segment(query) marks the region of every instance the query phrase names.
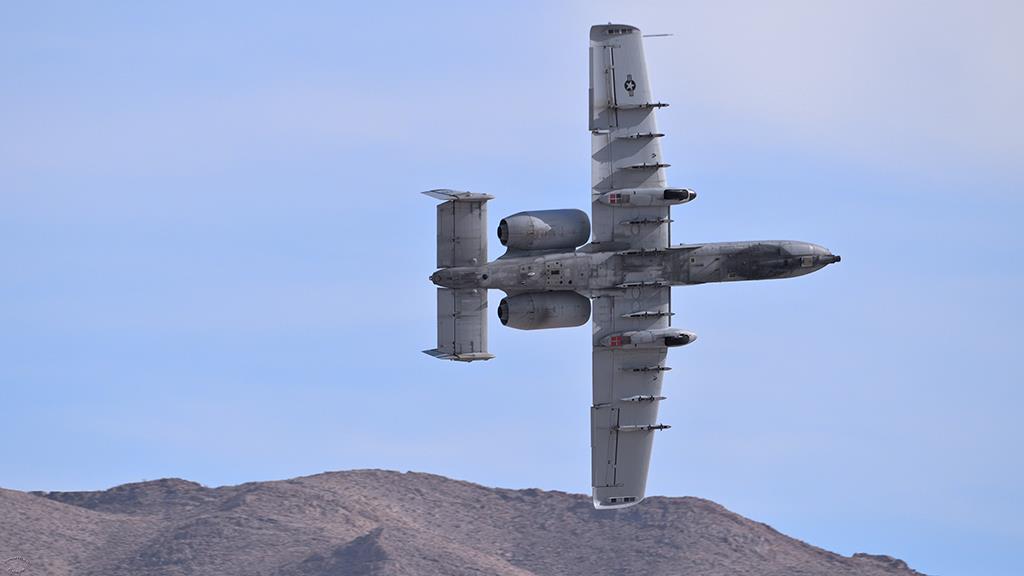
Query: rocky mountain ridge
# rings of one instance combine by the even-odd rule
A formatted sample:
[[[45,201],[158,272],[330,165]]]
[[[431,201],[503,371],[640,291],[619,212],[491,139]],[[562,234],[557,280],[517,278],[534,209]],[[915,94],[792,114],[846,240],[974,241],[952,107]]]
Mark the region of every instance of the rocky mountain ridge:
[[[209,488],[187,480],[169,479],[122,485],[105,491],[29,493],[0,489],[0,574],[113,576],[126,575],[421,576],[444,575],[588,575],[642,573],[646,576],[691,574],[710,575],[915,575],[904,562],[890,557],[864,554],[844,557],[787,537],[764,524],[748,520],[712,502],[696,498],[649,498],[636,507],[615,511],[594,511],[589,496],[552,491],[496,489],[428,474],[363,470],[327,473],[288,480]]]

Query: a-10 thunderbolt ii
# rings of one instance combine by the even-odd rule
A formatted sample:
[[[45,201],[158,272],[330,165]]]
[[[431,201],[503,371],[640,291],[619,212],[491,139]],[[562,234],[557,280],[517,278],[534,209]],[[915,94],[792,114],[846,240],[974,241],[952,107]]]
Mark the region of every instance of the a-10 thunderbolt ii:
[[[496,235],[508,251],[495,261],[487,262],[486,205],[491,195],[442,189],[424,193],[443,201],[437,208],[437,270],[430,278],[437,288],[438,348],[425,352],[438,358],[467,362],[494,358],[487,346],[487,291],[495,288],[507,293],[496,309],[502,325],[525,330],[580,326],[593,317],[593,398],[591,422],[593,504],[597,508],[621,508],[641,502],[644,495],[654,434],[668,427],[657,420],[668,348],[687,345],[697,339],[694,333],[671,326],[671,287],[691,284],[785,278],[806,275],[841,259],[819,245],[795,241],[756,241],[670,245],[670,207],[691,201],[697,196],[689,189],[667,186],[655,112],[666,105],[651,95],[640,31],[631,25],[595,25],[590,32],[589,127],[592,133],[592,215],[573,209],[520,212],[500,220]]]

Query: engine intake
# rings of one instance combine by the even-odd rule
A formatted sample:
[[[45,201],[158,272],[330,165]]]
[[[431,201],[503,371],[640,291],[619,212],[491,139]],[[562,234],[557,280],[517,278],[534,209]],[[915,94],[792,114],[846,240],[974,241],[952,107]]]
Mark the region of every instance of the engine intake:
[[[503,298],[498,307],[498,317],[503,325],[519,329],[530,330],[581,326],[589,320],[591,311],[591,300],[575,292],[561,291],[521,294]]]
[[[590,236],[590,222],[586,212],[574,209],[534,211],[521,212],[507,217],[500,221],[497,232],[500,243],[511,250],[529,250],[574,249],[586,243]]]

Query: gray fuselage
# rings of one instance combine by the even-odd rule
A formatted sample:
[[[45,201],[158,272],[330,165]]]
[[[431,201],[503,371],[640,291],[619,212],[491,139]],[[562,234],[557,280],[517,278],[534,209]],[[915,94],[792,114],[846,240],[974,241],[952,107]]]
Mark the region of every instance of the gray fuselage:
[[[641,285],[684,285],[731,281],[788,278],[809,274],[841,259],[823,247],[806,242],[788,241],[752,241],[681,245],[655,251],[601,251],[599,244],[590,244],[572,252],[565,251],[522,253],[510,252],[496,260],[481,266],[443,268],[429,277],[435,284],[449,288],[474,288],[497,289],[510,293],[572,290],[589,297],[608,290],[619,290]]]

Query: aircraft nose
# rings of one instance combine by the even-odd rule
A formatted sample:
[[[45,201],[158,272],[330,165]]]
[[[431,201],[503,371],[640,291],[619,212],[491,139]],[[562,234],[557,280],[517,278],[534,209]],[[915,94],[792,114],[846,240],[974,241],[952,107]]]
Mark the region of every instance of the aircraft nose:
[[[816,258],[817,263],[824,266],[829,264],[836,263],[841,261],[841,257],[833,254],[826,248],[822,246],[814,244],[810,244],[809,247],[811,252]]]

